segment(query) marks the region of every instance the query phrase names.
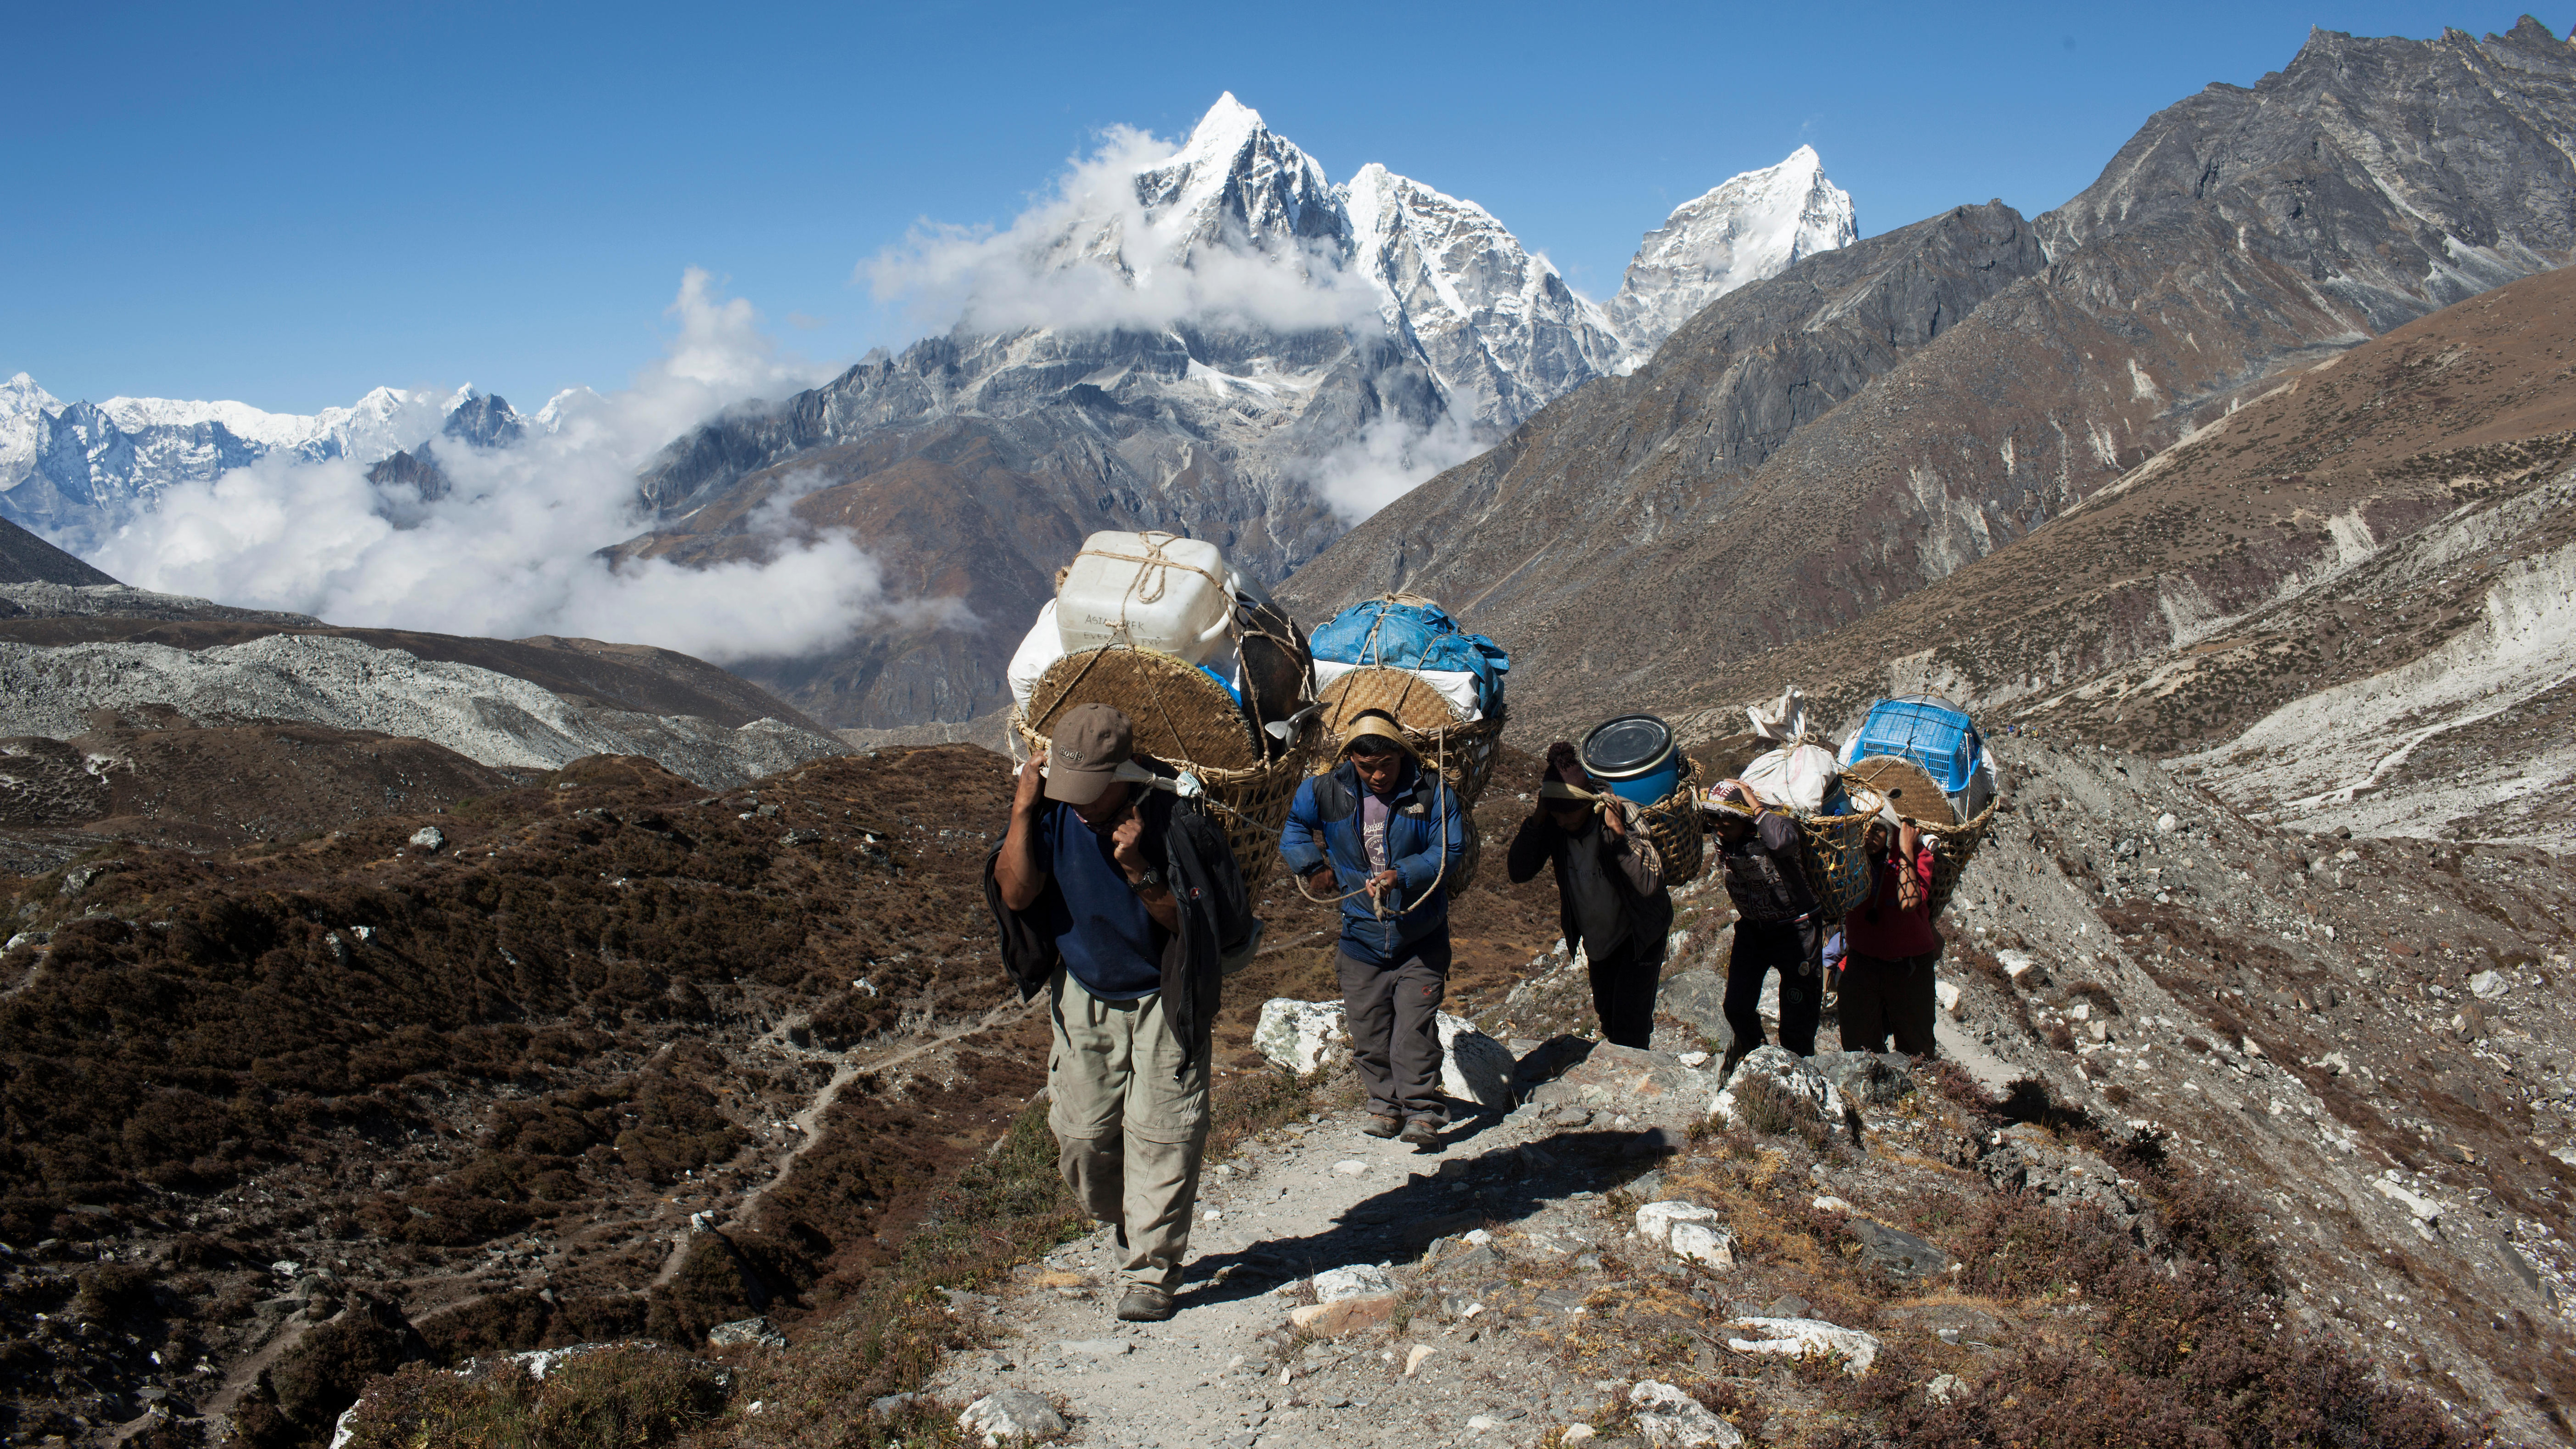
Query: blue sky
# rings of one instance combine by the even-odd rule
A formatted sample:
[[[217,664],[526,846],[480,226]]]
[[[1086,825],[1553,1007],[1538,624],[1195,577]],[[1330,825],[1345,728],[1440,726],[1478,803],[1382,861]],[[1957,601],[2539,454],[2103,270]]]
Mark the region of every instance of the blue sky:
[[[2151,112],[2217,79],[2246,85],[2292,58],[2311,24],[2371,35],[2504,30],[2518,9],[2409,3],[1541,6],[1498,4],[607,6],[384,3],[358,6],[10,6],[11,108],[21,159],[0,223],[0,377],[24,369],[60,397],[230,397],[282,412],[348,402],[371,386],[475,383],[530,407],[561,386],[617,387],[661,349],[683,268],[703,266],[759,309],[782,348],[827,363],[919,330],[854,273],[918,222],[1003,223],[1114,123],[1177,136],[1229,88],[1342,180],[1369,160],[1483,204],[1596,298],[1609,295],[1642,230],[1721,179],[1813,143],[1873,234],[1950,205],[1996,197],[2035,214],[2079,191]]]

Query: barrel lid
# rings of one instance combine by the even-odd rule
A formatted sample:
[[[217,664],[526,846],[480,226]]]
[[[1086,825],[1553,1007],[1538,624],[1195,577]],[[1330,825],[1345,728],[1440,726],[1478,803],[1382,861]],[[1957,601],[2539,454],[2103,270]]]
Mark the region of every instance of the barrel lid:
[[[1670,727],[1659,718],[1645,713],[1616,718],[1597,727],[1586,738],[1581,753],[1584,767],[1596,776],[1620,778],[1647,770],[1663,762],[1672,751],[1673,739]]]

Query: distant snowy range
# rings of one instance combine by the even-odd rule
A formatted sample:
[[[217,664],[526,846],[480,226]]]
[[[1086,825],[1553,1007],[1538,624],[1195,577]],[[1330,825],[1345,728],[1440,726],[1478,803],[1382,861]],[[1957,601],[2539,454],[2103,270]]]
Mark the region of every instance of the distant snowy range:
[[[798,495],[848,480],[820,463],[728,525],[768,541],[715,554],[637,545],[676,528],[749,476],[848,444],[964,419],[1025,443],[1032,477],[1072,468],[1131,525],[1174,520],[1257,540],[1251,564],[1275,579],[1358,519],[1591,379],[1632,369],[1710,300],[1858,237],[1852,202],[1807,147],[1682,205],[1644,239],[1613,298],[1596,304],[1482,207],[1370,163],[1342,184],[1228,93],[1179,144],[1117,129],[1006,228],[926,228],[861,268],[882,298],[905,303],[930,335],[899,354],[876,353],[835,376],[774,352],[751,310],[692,269],[672,306],[675,340],[621,392],[568,391],[527,415],[482,392],[383,388],[308,417],[240,404],[130,397],[64,403],[23,372],[0,384],[0,513],[136,585],[357,623],[479,634],[583,633],[655,643],[723,659],[809,655],[874,626],[927,627],[970,620],[975,591],[933,600],[887,580],[864,541],[789,516]],[[1148,494],[1198,480],[1200,509],[1156,507]]]

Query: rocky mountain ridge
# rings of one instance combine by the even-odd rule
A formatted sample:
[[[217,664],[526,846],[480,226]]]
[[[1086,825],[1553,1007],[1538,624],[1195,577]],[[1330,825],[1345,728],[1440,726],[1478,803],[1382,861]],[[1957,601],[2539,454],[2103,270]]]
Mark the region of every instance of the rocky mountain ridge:
[[[2319,30],[2287,68],[2249,89],[2217,87],[2155,116],[2087,192],[2031,225],[2042,258],[1874,369],[1825,358],[1761,376],[1735,362],[1746,341],[1708,324],[1747,294],[1725,298],[1630,378],[1585,389],[1540,412],[1499,449],[1427,483],[1342,538],[1285,590],[1312,607],[1394,587],[1441,596],[1536,665],[1522,709],[1570,722],[1672,681],[1729,672],[1774,646],[1826,634],[2017,540],[2292,370],[2498,282],[2551,266],[2576,250],[2576,220],[2550,200],[2569,194],[2576,114],[2576,54],[2528,18],[2505,36],[2366,40]],[[1751,419],[1788,412],[1823,387],[1829,400],[1773,445],[1751,453],[1727,443]],[[1768,288],[1846,264],[1831,253],[1793,266]]]
[[[503,400],[465,387],[446,397],[380,386],[348,408],[329,408],[316,415],[271,414],[237,402],[114,397],[103,403],[61,402],[21,372],[0,385],[0,517],[61,540],[76,550],[89,550],[129,519],[152,508],[160,492],[178,482],[205,482],[274,454],[313,463],[342,458],[370,465],[441,434],[486,446],[512,443],[529,428],[549,428],[554,409],[524,419]]]
[[[1002,703],[1001,667],[1065,557],[1093,530],[1155,528],[1213,540],[1253,576],[1276,580],[1316,555],[1348,524],[1443,457],[1459,456],[1556,396],[1627,365],[1631,354],[1612,323],[1483,209],[1372,165],[1346,187],[1227,95],[1179,148],[1045,212],[989,262],[1000,275],[955,331],[861,363],[827,385],[775,403],[743,407],[675,442],[643,473],[642,493],[666,521],[623,551],[693,563],[757,556],[773,545],[750,528],[763,503],[786,492],[799,528],[848,528],[906,589],[965,598],[983,627],[868,637],[826,658],[743,663],[742,672],[836,726],[875,728],[970,719]],[[1779,232],[1781,176],[1832,199],[1810,151],[1755,187],[1729,182],[1653,234],[1678,260],[1651,272],[1659,307],[1681,308],[1840,238],[1849,215]]]

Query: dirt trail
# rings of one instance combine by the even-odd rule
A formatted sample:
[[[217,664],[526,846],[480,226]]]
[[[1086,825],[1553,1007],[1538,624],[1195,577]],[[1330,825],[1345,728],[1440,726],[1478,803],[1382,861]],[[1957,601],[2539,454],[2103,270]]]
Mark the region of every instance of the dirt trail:
[[[1360,1113],[1344,1110],[1249,1147],[1205,1178],[1180,1313],[1165,1324],[1123,1324],[1113,1318],[1118,1291],[1105,1229],[1049,1257],[1046,1280],[1027,1274],[1022,1291],[991,1308],[1005,1334],[996,1349],[953,1360],[931,1391],[962,1402],[1007,1386],[1063,1395],[1070,1404],[1077,1443],[1167,1449],[1222,1445],[1299,1446],[1420,1445],[1478,1438],[1471,1419],[1512,1426],[1517,1440],[1589,1416],[1599,1391],[1550,1357],[1542,1344],[1478,1313],[1450,1326],[1424,1318],[1409,1337],[1433,1349],[1409,1379],[1398,1362],[1378,1362],[1369,1391],[1314,1390],[1307,1376],[1345,1363],[1365,1370],[1382,1350],[1325,1343],[1319,1354],[1294,1354],[1287,1380],[1261,1336],[1281,1327],[1301,1283],[1315,1272],[1413,1259],[1432,1225],[1463,1233],[1489,1218],[1507,1221],[1522,1251],[1571,1259],[1625,1230],[1602,1217],[1602,1191],[1645,1164],[1583,1167],[1523,1147],[1564,1130],[1527,1107],[1509,1118],[1491,1112],[1453,1125],[1444,1151],[1430,1155],[1359,1132]],[[1470,1185],[1509,1175],[1518,1180],[1506,1189]],[[1457,1286],[1462,1314],[1474,1292],[1472,1281]],[[1078,1273],[1083,1287],[1048,1286]]]

